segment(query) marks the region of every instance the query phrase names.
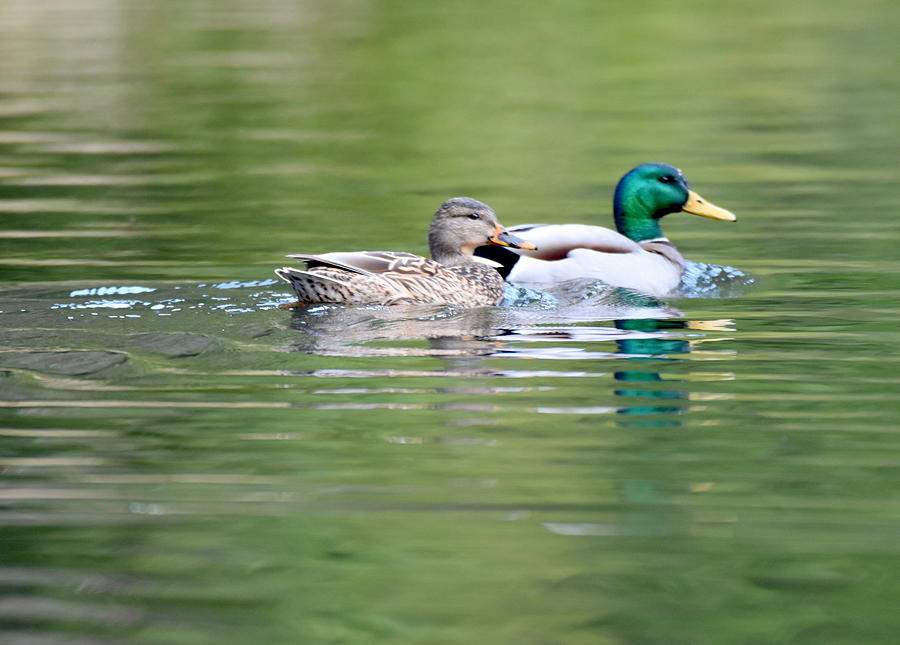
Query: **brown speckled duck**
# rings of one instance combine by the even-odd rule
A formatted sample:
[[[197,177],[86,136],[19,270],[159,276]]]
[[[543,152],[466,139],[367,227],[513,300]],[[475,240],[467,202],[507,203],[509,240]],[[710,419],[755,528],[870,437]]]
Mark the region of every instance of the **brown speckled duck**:
[[[499,225],[495,213],[488,205],[469,197],[455,197],[444,202],[435,213],[428,232],[431,259],[408,253],[379,251],[337,252],[318,255],[297,254],[286,257],[302,260],[306,265],[304,270],[288,267],[275,270],[278,277],[290,283],[299,300],[291,306],[319,303],[396,305],[401,304],[449,304],[467,306],[495,305],[503,298],[504,280],[490,263],[473,257],[475,247],[490,244],[520,249],[536,249],[534,245],[512,236]]]

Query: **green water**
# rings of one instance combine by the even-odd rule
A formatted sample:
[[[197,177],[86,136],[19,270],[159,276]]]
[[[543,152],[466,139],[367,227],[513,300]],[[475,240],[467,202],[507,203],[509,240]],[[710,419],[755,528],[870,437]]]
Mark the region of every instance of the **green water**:
[[[900,519],[898,436],[897,136],[900,83],[896,65],[897,4],[883,0],[742,3],[271,1],[0,1],[0,641],[17,645],[253,643],[355,644],[851,644],[896,642]],[[686,295],[662,304],[591,288],[550,298],[511,293],[511,306],[463,311],[444,308],[282,311],[290,291],[270,278],[286,253],[380,248],[426,253],[424,231],[435,206],[452,195],[470,195],[491,204],[503,222],[610,223],[612,186],[630,166],[649,160],[677,164],[703,196],[739,215],[735,225],[682,215],[666,217],[664,230],[688,258],[753,275],[686,287]]]

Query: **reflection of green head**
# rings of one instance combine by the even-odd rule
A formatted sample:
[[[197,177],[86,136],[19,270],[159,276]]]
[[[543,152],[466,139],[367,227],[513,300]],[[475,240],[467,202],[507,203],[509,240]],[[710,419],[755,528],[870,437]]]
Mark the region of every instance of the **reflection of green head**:
[[[683,392],[678,391],[662,390],[615,390],[614,394],[618,396],[639,397],[645,398],[670,400],[677,399],[686,399],[687,395]]]
[[[614,373],[614,378],[619,381],[630,382],[659,382],[663,380],[658,372],[640,371],[635,371],[629,370],[627,371],[618,371]]]
[[[615,321],[616,328],[625,330],[642,331],[654,331],[674,329],[686,329],[688,324],[687,321],[671,319],[625,319]]]
[[[632,339],[616,341],[618,349],[621,354],[658,356],[672,354],[682,354],[690,352],[690,342],[679,339],[659,339],[649,338],[647,339]]]
[[[618,396],[651,398],[654,399],[683,399],[687,398],[686,393],[675,390],[656,390],[624,389],[622,390],[615,390],[614,394]],[[633,383],[655,383],[664,382],[658,372],[642,371],[619,371],[614,373],[614,378],[618,381]]]
[[[690,353],[690,343],[684,340],[678,339],[643,338],[645,339],[625,339],[616,341],[620,353],[625,354],[637,355],[641,354],[655,356],[670,354]],[[625,330],[651,332],[672,329],[683,329],[687,327],[687,321],[664,319],[627,319],[614,322],[617,328]]]
[[[690,342],[681,339],[659,338],[644,338],[642,339],[627,339],[617,341],[619,353],[644,356],[629,356],[629,360],[657,361],[679,359],[661,359],[659,355],[690,353]],[[677,427],[681,425],[680,421],[669,418],[639,419],[647,415],[667,415],[680,414],[685,410],[681,407],[640,405],[620,408],[617,412],[632,419],[622,424],[628,427],[653,428],[660,427]],[[623,330],[652,333],[668,330],[686,329],[687,321],[667,319],[630,319],[615,321],[616,327]],[[682,400],[687,398],[687,393],[675,390],[654,390],[624,389],[613,392],[618,396],[666,400]],[[614,378],[618,381],[633,383],[656,383],[664,381],[658,372],[646,370],[626,370],[614,372]]]
[[[677,427],[681,426],[680,420],[672,419],[670,415],[678,415],[684,412],[685,408],[673,406],[636,405],[618,408],[617,413],[628,420],[619,422],[623,427],[642,428]],[[613,393],[618,396],[651,398],[656,399],[684,399],[686,394],[676,391],[617,390]],[[635,380],[653,381],[661,380],[657,374],[650,372],[616,372],[616,378],[623,374],[636,375],[644,375]],[[655,379],[649,375],[656,375]]]

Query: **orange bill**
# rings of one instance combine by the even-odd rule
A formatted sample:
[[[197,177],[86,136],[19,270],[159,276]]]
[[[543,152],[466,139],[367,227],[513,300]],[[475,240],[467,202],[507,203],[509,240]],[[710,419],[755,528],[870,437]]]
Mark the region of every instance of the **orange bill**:
[[[537,250],[537,247],[531,243],[515,236],[498,226],[493,236],[489,237],[489,242],[496,245],[505,246],[513,248],[528,250]]]

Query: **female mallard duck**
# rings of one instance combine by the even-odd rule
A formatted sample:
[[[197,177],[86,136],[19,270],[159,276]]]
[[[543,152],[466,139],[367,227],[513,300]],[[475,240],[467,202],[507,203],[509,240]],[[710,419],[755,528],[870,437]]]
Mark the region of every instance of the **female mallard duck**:
[[[534,245],[512,236],[500,226],[492,209],[482,202],[466,197],[458,197],[445,201],[435,213],[428,232],[428,241],[432,259],[401,252],[340,252],[317,255],[300,254],[286,256],[305,261],[306,270],[285,267],[274,271],[278,276],[291,284],[299,300],[294,306],[309,303],[376,304],[451,304],[472,306],[495,305],[503,298],[504,280],[495,268],[472,257],[475,247],[487,244],[526,249],[536,249]]]
[[[555,283],[577,278],[599,279],[610,285],[634,289],[653,295],[665,295],[677,287],[685,268],[685,260],[672,243],[661,233],[660,220],[666,214],[682,211],[724,221],[736,221],[735,215],[706,201],[691,189],[681,171],[671,165],[660,163],[646,163],[636,167],[623,176],[616,187],[614,199],[614,217],[618,232],[603,227],[577,224],[551,225],[525,225],[508,229],[541,249],[528,252],[482,247],[477,254],[503,264],[501,272],[510,282],[535,283]]]

